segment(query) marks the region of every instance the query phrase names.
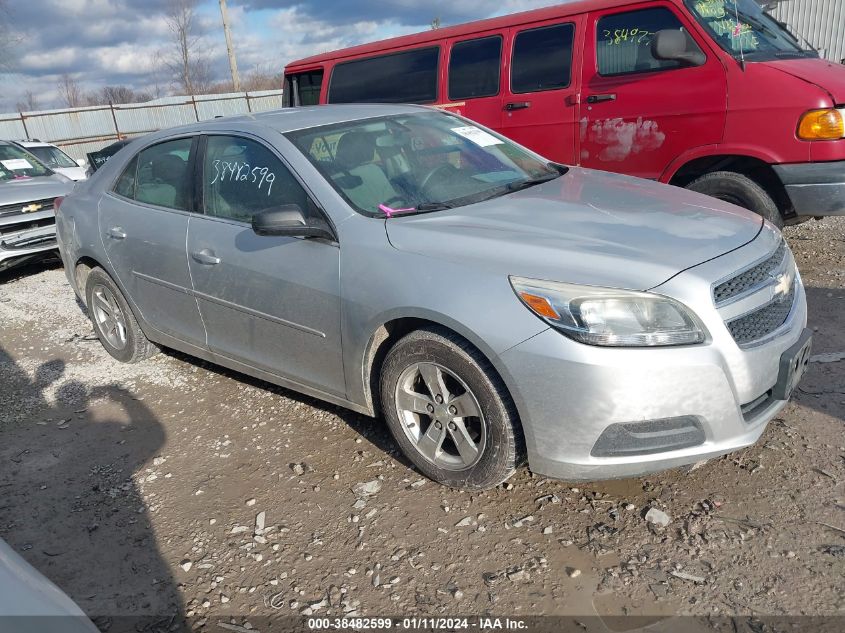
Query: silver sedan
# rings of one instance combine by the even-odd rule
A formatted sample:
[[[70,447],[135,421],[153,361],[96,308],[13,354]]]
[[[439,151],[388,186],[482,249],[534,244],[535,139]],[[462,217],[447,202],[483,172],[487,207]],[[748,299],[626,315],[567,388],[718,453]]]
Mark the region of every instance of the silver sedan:
[[[802,377],[810,347],[804,291],[792,255],[776,228],[743,209],[690,192],[637,179],[557,165],[466,119],[423,107],[354,105],[291,109],[242,118],[220,119],[156,133],[130,144],[65,199],[58,213],[59,244],[70,282],[85,304],[104,348],[119,361],[138,362],[166,346],[384,420],[407,457],[427,476],[454,488],[481,489],[497,485],[512,474],[525,455],[533,472],[573,480],[633,476],[724,454],[755,442]]]

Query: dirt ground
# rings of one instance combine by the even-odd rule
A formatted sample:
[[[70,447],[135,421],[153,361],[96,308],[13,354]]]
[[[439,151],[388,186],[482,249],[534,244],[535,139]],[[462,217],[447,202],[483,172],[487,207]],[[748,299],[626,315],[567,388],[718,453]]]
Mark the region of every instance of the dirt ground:
[[[685,615],[703,616],[716,627],[721,616],[839,616],[816,622],[845,629],[845,354],[845,299],[845,220],[813,222],[785,231],[807,286],[816,357],[798,393],[755,446],[691,469],[670,471],[645,478],[581,485],[539,478],[523,467],[509,483],[483,495],[454,492],[424,479],[402,458],[382,423],[168,351],[137,366],[120,365],[104,353],[59,267],[41,265],[2,274],[0,289],[0,536],[70,595],[106,631],[117,631],[126,616],[152,616],[131,630],[262,630],[291,616],[558,615],[582,630],[677,630]],[[653,507],[670,515],[667,528],[652,526],[643,517]],[[356,495],[355,485],[369,482],[376,494]]]

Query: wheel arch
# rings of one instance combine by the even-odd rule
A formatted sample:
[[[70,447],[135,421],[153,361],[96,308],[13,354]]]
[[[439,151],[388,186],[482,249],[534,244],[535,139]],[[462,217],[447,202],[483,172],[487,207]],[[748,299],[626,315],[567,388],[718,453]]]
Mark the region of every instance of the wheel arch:
[[[742,154],[727,154],[721,153],[703,155],[693,158],[689,158],[681,164],[675,166],[674,171],[668,174],[665,180],[669,184],[681,187],[685,187],[701,176],[718,171],[731,171],[747,177],[763,188],[766,192],[775,202],[783,218],[787,219],[795,215],[794,208],[783,184],[769,161],[760,155]]]

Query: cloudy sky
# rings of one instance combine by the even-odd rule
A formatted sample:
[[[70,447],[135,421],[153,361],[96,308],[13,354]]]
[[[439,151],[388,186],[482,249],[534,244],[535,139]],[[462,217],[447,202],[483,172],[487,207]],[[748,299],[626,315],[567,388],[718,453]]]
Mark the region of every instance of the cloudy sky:
[[[15,40],[3,61],[6,67],[0,76],[0,112],[11,112],[30,90],[43,107],[61,107],[56,82],[65,73],[71,74],[87,91],[108,85],[126,85],[134,89],[164,94],[172,91],[171,81],[156,58],[173,50],[172,38],[165,17],[170,0],[6,0],[5,19]],[[253,69],[279,70],[289,61],[311,54],[425,29],[436,16],[446,25],[553,4],[550,0],[228,0],[230,19],[241,75],[247,74]],[[198,18],[202,49],[208,51],[216,79],[225,80],[229,76],[218,0],[198,0]]]

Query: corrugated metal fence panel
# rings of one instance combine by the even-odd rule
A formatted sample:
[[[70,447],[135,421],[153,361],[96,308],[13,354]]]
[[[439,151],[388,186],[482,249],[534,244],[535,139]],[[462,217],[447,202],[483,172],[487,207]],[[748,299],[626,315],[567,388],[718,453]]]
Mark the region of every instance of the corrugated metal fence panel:
[[[193,98],[182,96],[167,97],[141,104],[130,104],[23,113],[0,114],[0,139],[17,140],[27,138],[36,138],[59,145],[75,158],[84,158],[86,153],[97,150],[113,142],[121,135],[132,136],[212,118],[274,109],[282,107],[282,90],[237,93],[197,96]]]
[[[820,51],[827,59],[837,62],[845,59],[845,0],[787,0],[775,6],[770,12],[776,19],[787,24],[794,33],[801,36]]]
[[[186,102],[183,98],[181,102],[170,105],[154,106],[141,106],[127,105],[114,107],[117,126],[121,133],[132,134],[146,133],[170,127],[191,123],[197,121],[196,113],[190,101]]]
[[[13,118],[14,114],[0,119],[0,139],[9,140],[23,140],[26,136],[26,132],[22,121],[19,115],[15,118]]]

